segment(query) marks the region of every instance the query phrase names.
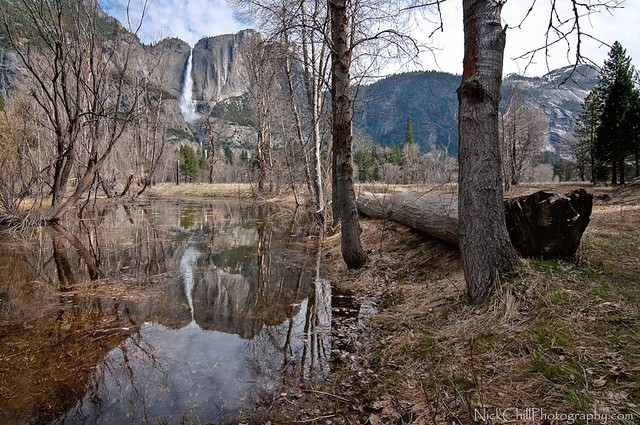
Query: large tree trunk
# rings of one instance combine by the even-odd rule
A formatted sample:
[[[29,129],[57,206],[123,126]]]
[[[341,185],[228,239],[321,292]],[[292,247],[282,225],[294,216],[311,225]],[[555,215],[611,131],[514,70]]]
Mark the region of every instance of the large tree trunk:
[[[509,240],[504,214],[498,127],[498,110],[501,94],[503,55],[506,37],[500,20],[501,4],[498,0],[463,0],[463,13],[465,44],[462,81],[458,89],[459,109],[459,192],[460,248],[468,296],[472,302],[479,302],[486,298],[503,273],[512,271],[515,266],[517,256]]]
[[[417,230],[439,240],[452,245],[458,246],[459,241],[458,222],[458,204],[456,195],[434,192],[426,193],[403,192],[394,194],[372,193],[363,193],[358,197],[357,206],[360,213],[368,217],[392,220]]]
[[[351,52],[348,40],[348,23],[346,5],[346,0],[328,0],[331,19],[332,44],[332,108],[333,126],[332,145],[333,183],[334,221],[341,222],[341,247],[343,258],[348,268],[361,268],[366,262],[367,256],[361,245],[359,220],[353,181],[352,152],[352,120],[353,110],[350,92],[350,78]]]
[[[558,258],[568,258],[576,253],[583,233],[589,223],[592,206],[593,196],[581,188],[564,196],[540,191],[524,196],[505,200],[505,218],[511,243],[522,257]],[[412,192],[384,194],[363,193],[358,199],[358,209],[362,214],[375,218],[390,219],[420,231],[439,240],[455,246],[459,245],[459,234],[458,207],[455,195],[432,192],[424,194]]]
[[[625,173],[625,159],[623,158],[619,160],[619,164],[618,169],[619,167],[619,173],[620,177],[619,179],[620,185],[624,185],[626,184]]]

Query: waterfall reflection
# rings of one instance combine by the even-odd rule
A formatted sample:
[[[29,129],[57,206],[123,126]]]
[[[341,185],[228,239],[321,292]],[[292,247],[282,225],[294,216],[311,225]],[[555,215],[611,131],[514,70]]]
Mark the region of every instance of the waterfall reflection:
[[[0,387],[0,423],[135,423],[179,422],[184,415],[206,422],[232,419],[264,391],[271,391],[284,381],[313,379],[326,371],[330,346],[331,294],[329,282],[323,279],[320,267],[321,252],[317,239],[308,238],[308,220],[299,214],[289,220],[281,210],[265,207],[254,209],[226,203],[175,204],[157,202],[147,205],[107,209],[93,217],[62,223],[62,227],[34,231],[33,235],[16,245],[0,244],[0,255],[8,261],[0,265],[0,293],[3,302],[0,316],[0,374],[12,384],[11,392]]]

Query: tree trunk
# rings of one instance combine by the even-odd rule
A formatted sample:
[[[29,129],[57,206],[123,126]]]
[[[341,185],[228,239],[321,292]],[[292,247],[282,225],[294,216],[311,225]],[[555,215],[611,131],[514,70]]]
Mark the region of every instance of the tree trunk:
[[[457,246],[459,241],[458,224],[458,204],[457,195],[433,192],[429,193],[403,192],[402,193],[384,194],[363,193],[358,197],[357,204],[358,209],[361,214],[374,218],[389,219],[410,227],[446,243]]]
[[[540,191],[529,195],[505,200],[505,219],[511,243],[522,257],[560,258],[572,257],[578,249],[581,237],[589,222],[592,208],[593,196],[581,188],[563,196]],[[358,199],[358,209],[362,214],[375,218],[390,219],[412,228],[451,245],[458,246],[459,240],[458,204],[455,195],[434,192],[425,194],[410,192],[405,193],[383,194],[363,193]]]
[[[348,41],[348,23],[346,5],[346,0],[328,0],[331,19],[332,41],[332,104],[333,128],[332,143],[334,188],[333,193],[334,210],[341,225],[341,246],[343,258],[348,268],[352,269],[362,267],[366,262],[367,256],[361,245],[359,220],[353,181],[352,152],[352,102],[350,94],[350,78],[351,52]]]
[[[265,118],[261,115],[258,119],[259,122],[258,127],[257,148],[258,174],[258,191],[259,195],[264,193],[264,186],[266,179],[266,172],[267,168],[266,161],[266,127]]]
[[[512,244],[519,254],[525,257],[557,258],[562,259],[572,257],[578,250],[581,238],[590,220],[593,202],[593,195],[588,193],[583,189],[577,189],[563,196],[540,191],[534,193],[530,195],[509,199],[504,202],[507,227]]]
[[[326,74],[328,56],[325,51],[327,44],[322,36],[321,48],[317,46],[319,40],[316,38],[318,33],[326,34],[328,29],[326,21],[322,25],[319,31],[315,31],[315,22],[317,13],[322,7],[322,0],[316,0],[312,5],[310,14],[306,9],[304,1],[300,3],[300,13],[302,24],[300,29],[304,77],[308,111],[313,130],[314,159],[313,163],[314,179],[313,183],[316,203],[318,208],[316,216],[324,223],[326,214],[323,182],[321,149],[323,141],[320,128],[325,88]]]
[[[501,2],[494,0],[463,0],[463,13],[465,44],[462,81],[458,89],[459,109],[459,190],[460,248],[468,296],[472,302],[477,303],[485,299],[500,278],[500,273],[511,272],[515,266],[517,256],[509,240],[504,214],[498,123],[498,107],[501,95],[503,56],[506,34],[502,28],[500,18]]]
[[[134,175],[132,174],[130,174],[124,187],[120,195],[118,196],[122,197],[126,196],[126,195],[128,192],[134,179]],[[147,184],[145,181],[143,184]]]
[[[293,80],[293,73],[291,68],[290,57],[288,52],[285,58],[285,70],[289,92],[289,103],[294,116],[296,130],[298,141],[300,145],[304,168],[305,178],[310,197],[311,196],[317,199],[314,193],[314,188],[310,168],[310,162],[308,153],[306,146],[302,122],[298,105],[298,101]],[[288,39],[285,32],[285,45],[288,45]],[[318,211],[320,208],[318,205]]]
[[[597,182],[597,175],[596,168],[595,153],[593,148],[591,148],[590,152],[591,166],[591,183],[595,186]],[[590,145],[593,147],[593,143]]]
[[[57,144],[58,153],[54,169],[54,180],[52,188],[52,195],[51,208],[56,208],[62,200],[66,194],[67,184],[75,158],[75,151],[73,143],[64,143],[60,137],[60,139]]]

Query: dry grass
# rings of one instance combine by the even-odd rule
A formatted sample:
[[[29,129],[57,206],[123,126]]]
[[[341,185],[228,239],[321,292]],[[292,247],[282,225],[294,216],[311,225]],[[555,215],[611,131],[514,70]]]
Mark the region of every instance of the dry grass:
[[[225,198],[227,199],[232,198],[243,200],[247,199],[257,204],[261,204],[276,203],[295,206],[295,197],[293,193],[290,189],[286,188],[262,195],[258,195],[255,187],[248,183],[182,183],[178,186],[173,183],[160,183],[146,190],[145,195],[150,197],[180,199]],[[301,194],[301,188],[297,191]]]
[[[145,193],[147,196],[167,198],[170,197],[199,197],[210,198],[214,197],[231,198],[246,198],[252,195],[251,184],[234,183],[224,184],[190,183],[182,183],[178,185],[174,183],[161,183],[148,188]]]
[[[533,260],[523,260],[517,274],[504,282],[490,301],[477,308],[466,303],[462,272],[457,252],[421,236],[401,226],[374,220],[363,220],[363,243],[370,253],[370,261],[361,271],[347,271],[340,261],[339,236],[327,239],[327,255],[334,282],[342,289],[348,289],[360,296],[377,300],[379,311],[369,322],[367,335],[357,335],[351,362],[335,365],[330,379],[323,391],[298,402],[296,410],[288,414],[302,422],[328,416],[321,423],[419,424],[490,423],[602,423],[606,415],[606,423],[631,424],[640,422],[640,287],[640,189],[630,186],[622,190],[598,189],[595,194],[611,196],[607,202],[598,199],[578,256],[573,262]],[[542,416],[557,414],[568,415],[563,420],[544,422]],[[545,188],[558,192],[569,192],[569,187]],[[511,422],[498,415],[511,413]],[[601,415],[599,420],[585,416],[594,413]],[[516,410],[527,417],[515,418]]]

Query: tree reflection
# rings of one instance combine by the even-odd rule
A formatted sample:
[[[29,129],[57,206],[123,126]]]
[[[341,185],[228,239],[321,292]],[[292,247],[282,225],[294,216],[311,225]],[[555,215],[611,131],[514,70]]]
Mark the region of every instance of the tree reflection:
[[[11,392],[0,386],[0,423],[48,422],[57,417],[57,423],[80,423],[122,418],[130,414],[145,421],[168,420],[191,410],[214,421],[245,403],[253,388],[271,388],[281,380],[313,378],[326,371],[330,338],[330,286],[321,276],[320,263],[322,252],[318,240],[306,239],[305,221],[300,215],[284,220],[282,211],[268,207],[257,208],[235,207],[226,202],[183,207],[193,213],[193,222],[187,230],[180,221],[182,205],[163,203],[108,209],[79,221],[70,219],[35,234],[16,249],[0,242],[0,252],[11,264],[0,264],[0,293],[3,299],[0,320],[0,375],[4,382],[12,382]]]
[[[58,274],[61,284],[69,283],[69,281],[76,282],[72,275],[66,255],[66,250],[61,249],[61,240],[67,241],[75,250],[79,258],[85,266],[91,280],[97,280],[105,277],[103,271],[99,268],[95,258],[92,254],[76,236],[60,225],[49,226],[51,233],[55,261],[58,268]]]
[[[279,376],[278,380],[285,385],[292,385],[323,377],[327,371],[330,354],[331,289],[330,283],[321,277],[322,243],[318,241],[315,252],[315,268],[311,270],[307,269],[297,269],[294,274],[287,276],[289,280],[295,282],[294,292],[302,298],[301,302],[290,303],[287,307],[289,318],[277,325],[264,328],[251,342],[251,351],[246,361],[251,368],[262,375]]]

